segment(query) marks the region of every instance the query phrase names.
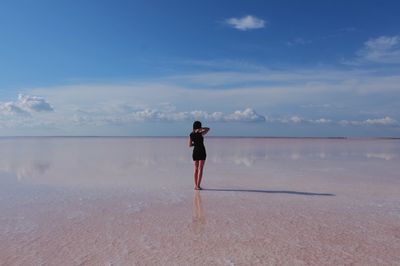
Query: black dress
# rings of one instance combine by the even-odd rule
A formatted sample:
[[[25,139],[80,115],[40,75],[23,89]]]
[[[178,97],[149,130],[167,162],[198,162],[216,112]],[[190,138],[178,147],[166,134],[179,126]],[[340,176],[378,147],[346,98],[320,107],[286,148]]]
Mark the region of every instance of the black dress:
[[[191,141],[194,147],[192,156],[193,160],[193,161],[202,160],[206,160],[206,150],[204,144],[204,139],[202,133],[191,133],[190,136]]]

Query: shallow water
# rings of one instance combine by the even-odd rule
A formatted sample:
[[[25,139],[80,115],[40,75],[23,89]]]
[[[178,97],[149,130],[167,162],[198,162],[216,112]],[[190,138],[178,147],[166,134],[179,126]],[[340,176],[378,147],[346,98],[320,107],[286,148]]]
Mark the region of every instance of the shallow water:
[[[278,265],[400,265],[400,144],[399,140],[292,139],[234,138],[207,138],[206,143],[208,156],[202,185],[205,189],[199,192],[193,191],[191,151],[185,138],[1,138],[0,143],[0,256],[1,265]]]

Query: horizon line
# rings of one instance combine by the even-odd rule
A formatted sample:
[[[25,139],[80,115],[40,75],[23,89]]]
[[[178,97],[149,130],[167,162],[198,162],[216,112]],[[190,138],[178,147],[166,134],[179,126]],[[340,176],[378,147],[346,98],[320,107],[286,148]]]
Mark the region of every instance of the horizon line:
[[[207,136],[207,138],[248,138],[271,139],[343,139],[341,140],[350,139],[380,139],[395,140],[400,139],[400,137],[390,137],[374,136],[370,137],[354,136],[329,136],[325,137],[319,136],[224,136]],[[121,135],[123,136],[115,135],[56,135],[27,135],[25,136],[0,136],[0,139],[11,138],[185,138],[188,136],[179,135],[181,136],[149,136],[143,135],[135,136]]]

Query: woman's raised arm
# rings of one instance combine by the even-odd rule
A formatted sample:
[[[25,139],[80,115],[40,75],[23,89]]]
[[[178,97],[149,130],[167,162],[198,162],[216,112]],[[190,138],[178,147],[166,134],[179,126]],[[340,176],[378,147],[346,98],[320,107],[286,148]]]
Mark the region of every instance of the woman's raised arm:
[[[209,132],[210,128],[206,127],[203,127],[201,130],[202,135],[205,135]]]

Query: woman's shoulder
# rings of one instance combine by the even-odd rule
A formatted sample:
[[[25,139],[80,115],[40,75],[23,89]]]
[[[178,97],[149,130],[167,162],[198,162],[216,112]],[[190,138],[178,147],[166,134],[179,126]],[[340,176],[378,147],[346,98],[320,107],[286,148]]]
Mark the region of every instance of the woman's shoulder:
[[[202,136],[202,134],[198,132],[192,132],[191,134],[190,132],[190,137],[193,138],[199,138],[197,137]]]

